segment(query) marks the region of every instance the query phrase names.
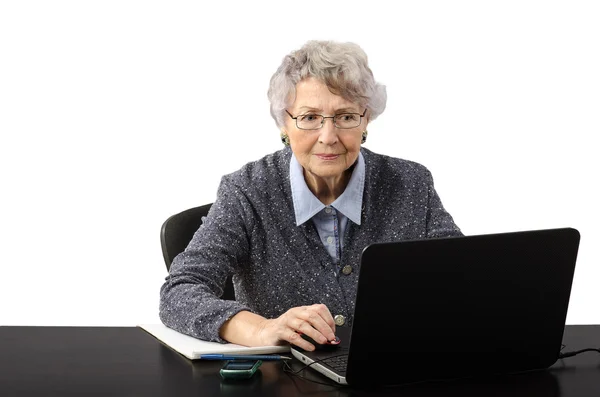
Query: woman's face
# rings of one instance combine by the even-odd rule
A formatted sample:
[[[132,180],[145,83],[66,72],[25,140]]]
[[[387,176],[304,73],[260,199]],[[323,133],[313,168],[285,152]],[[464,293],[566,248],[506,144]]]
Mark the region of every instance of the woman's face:
[[[333,119],[326,119],[322,127],[316,130],[303,130],[297,128],[295,120],[288,116],[283,130],[289,137],[290,145],[293,152],[298,161],[311,176],[329,179],[340,177],[358,159],[363,131],[366,131],[368,120],[362,117],[360,126],[350,129],[340,129],[334,126]],[[328,116],[334,116],[341,113],[354,113],[363,114],[365,109],[341,97],[330,92],[325,84],[314,78],[308,78],[299,82],[296,86],[296,97],[294,102],[287,110],[294,117],[309,114]]]

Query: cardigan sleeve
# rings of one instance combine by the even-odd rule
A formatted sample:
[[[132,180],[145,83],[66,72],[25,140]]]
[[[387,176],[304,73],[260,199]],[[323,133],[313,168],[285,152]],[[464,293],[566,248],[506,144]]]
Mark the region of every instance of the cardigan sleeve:
[[[170,268],[170,272],[160,290],[159,316],[164,325],[180,332],[200,339],[224,343],[225,342],[219,335],[219,331],[224,322],[242,310],[252,310],[239,302],[220,299],[227,277],[235,272],[237,267],[246,262],[249,254],[249,238],[254,222],[250,203],[233,181],[234,177],[230,175],[222,178],[216,199],[202,225],[194,235],[185,251],[176,256]]]
[[[430,172],[427,169],[426,174],[428,190],[428,200],[426,222],[426,238],[433,238],[459,236],[463,235],[460,229],[454,222],[453,218],[445,209],[442,204],[441,200],[434,187],[433,178]]]

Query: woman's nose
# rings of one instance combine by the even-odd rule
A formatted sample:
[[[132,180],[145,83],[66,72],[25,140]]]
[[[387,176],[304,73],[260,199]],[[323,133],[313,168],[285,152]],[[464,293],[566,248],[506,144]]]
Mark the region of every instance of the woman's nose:
[[[324,144],[329,145],[335,144],[338,140],[337,132],[338,132],[333,122],[333,119],[325,119],[323,124],[320,130],[319,142]]]

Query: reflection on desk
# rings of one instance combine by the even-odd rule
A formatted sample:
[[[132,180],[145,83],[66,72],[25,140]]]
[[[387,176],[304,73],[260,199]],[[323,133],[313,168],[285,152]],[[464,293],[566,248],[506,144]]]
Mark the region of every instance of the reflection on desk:
[[[376,396],[387,395],[418,396],[575,396],[600,396],[600,354],[590,352],[559,361],[548,370],[516,375],[432,383],[424,383],[400,388],[378,389],[356,389],[338,386],[309,368],[299,373],[306,378],[324,384],[314,383],[282,372],[282,362],[265,362],[253,379],[240,382],[224,381],[219,374],[223,361],[191,361],[162,344],[144,331],[135,327],[0,327],[0,396],[78,396],[82,395],[115,396],[244,396]],[[600,325],[566,326],[564,342],[568,351],[600,346]],[[293,362],[292,367],[297,370],[304,366],[298,362]]]

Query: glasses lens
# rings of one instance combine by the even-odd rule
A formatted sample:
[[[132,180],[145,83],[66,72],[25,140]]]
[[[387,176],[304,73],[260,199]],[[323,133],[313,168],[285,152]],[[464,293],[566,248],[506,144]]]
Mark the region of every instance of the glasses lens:
[[[360,114],[350,113],[340,114],[335,116],[335,124],[340,128],[354,128],[360,125],[361,121],[361,117]]]
[[[307,115],[302,115],[297,117],[297,124],[298,128],[305,129],[317,129],[321,127],[323,119],[322,115],[309,114],[305,114]]]

